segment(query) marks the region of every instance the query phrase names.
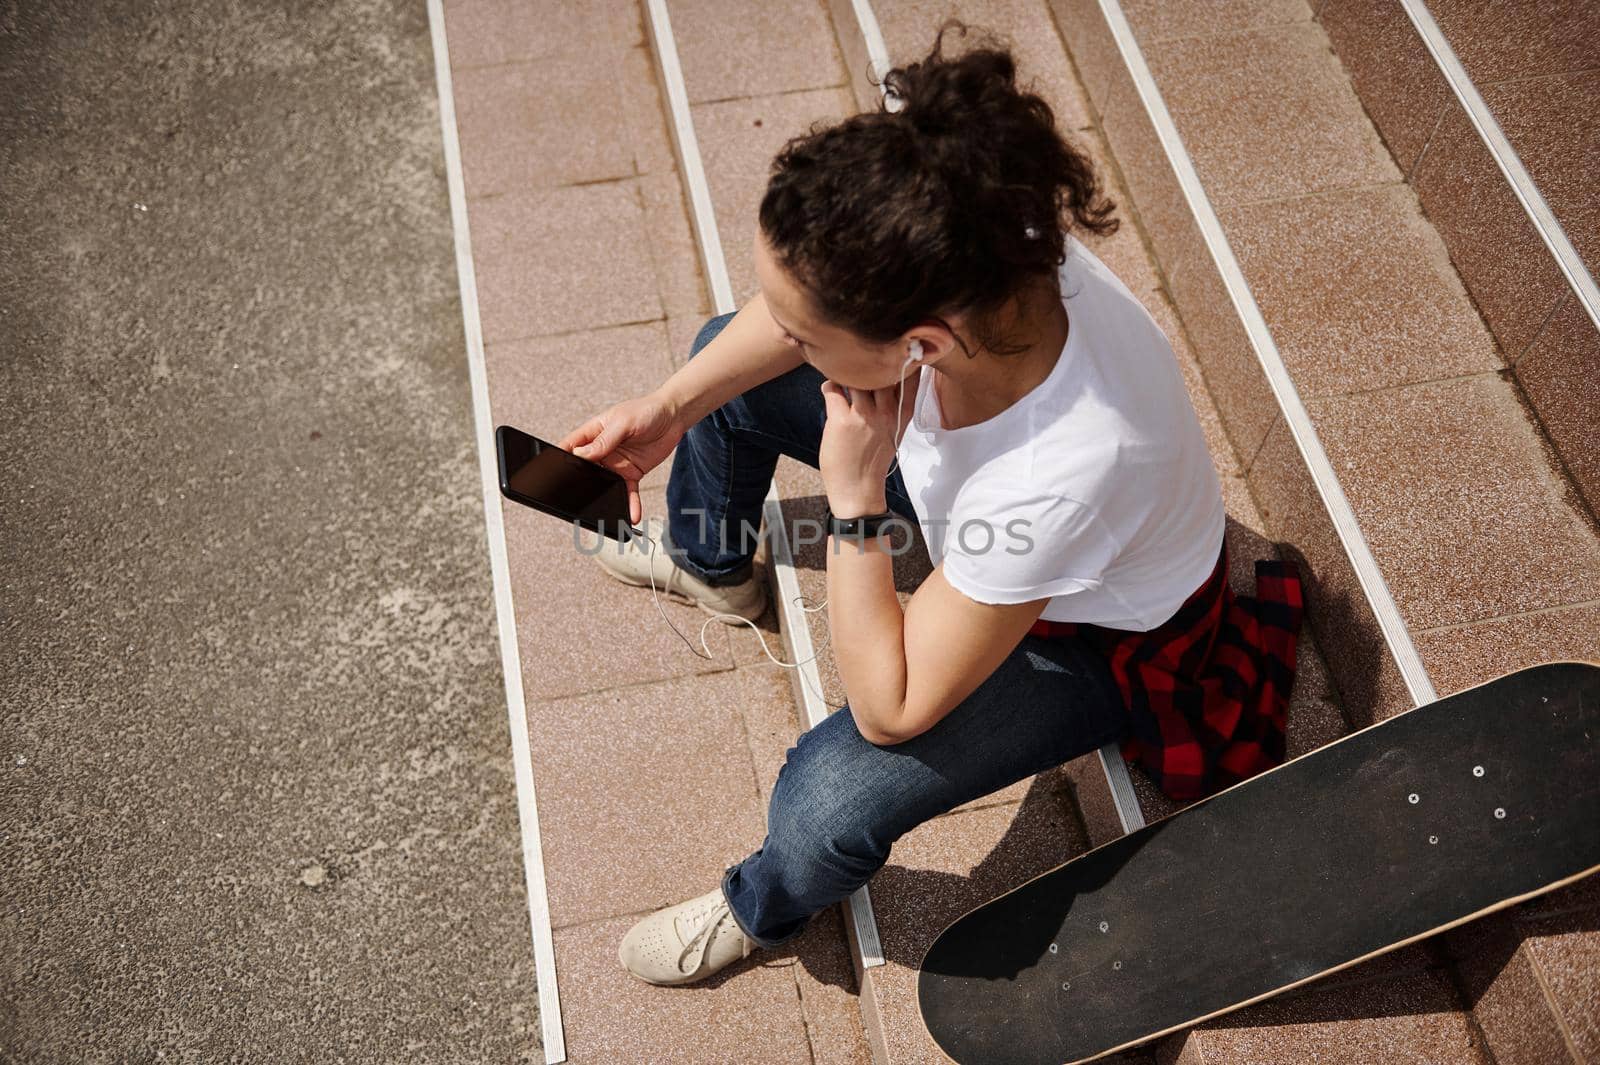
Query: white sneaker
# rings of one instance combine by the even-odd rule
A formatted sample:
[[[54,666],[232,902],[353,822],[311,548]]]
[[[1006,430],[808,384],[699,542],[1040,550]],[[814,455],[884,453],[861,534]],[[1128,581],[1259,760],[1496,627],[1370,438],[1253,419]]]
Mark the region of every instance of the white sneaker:
[[[764,581],[755,573],[746,581],[731,585],[710,585],[676,565],[664,547],[665,520],[658,517],[647,517],[640,525],[655,544],[653,553],[649,542],[637,535],[624,544],[608,539],[596,548],[600,537],[586,530],[582,531],[585,550],[593,550],[596,562],[615,578],[631,585],[650,587],[653,572],[655,587],[660,594],[693,603],[710,614],[731,614],[753,621],[766,610],[767,591]],[[738,625],[739,621],[719,617],[725,624]]]
[[[638,921],[619,943],[618,957],[623,967],[642,980],[657,985],[683,985],[706,978],[732,962],[747,957],[757,947],[736,924],[720,886],[700,896],[663,909]]]

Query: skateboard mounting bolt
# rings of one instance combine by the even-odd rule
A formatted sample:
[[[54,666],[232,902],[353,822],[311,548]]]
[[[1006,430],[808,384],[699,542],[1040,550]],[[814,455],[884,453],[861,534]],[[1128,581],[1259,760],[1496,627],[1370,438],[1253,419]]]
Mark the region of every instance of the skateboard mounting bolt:
[[[1493,815],[1498,819],[1503,819],[1506,815],[1504,808],[1496,808]]]
[[[1107,932],[1109,928],[1109,924],[1105,921],[1101,921],[1099,924],[1099,929],[1102,933]]]
[[[1482,777],[1485,771],[1483,766],[1475,766],[1472,771],[1475,777]]]
[[[1117,970],[1121,969],[1122,965],[1121,961],[1119,960],[1113,962],[1113,968]]]
[[[1411,793],[1408,797],[1408,801],[1412,804],[1417,804],[1419,801],[1419,795],[1416,793]]]
[[[1070,982],[1065,982],[1061,985],[1063,990],[1070,990]]]
[[[1429,840],[1429,844],[1437,844],[1439,838],[1435,835],[1430,835]]]
[[[1058,952],[1058,943],[1051,943],[1049,946],[1049,952],[1053,954]]]

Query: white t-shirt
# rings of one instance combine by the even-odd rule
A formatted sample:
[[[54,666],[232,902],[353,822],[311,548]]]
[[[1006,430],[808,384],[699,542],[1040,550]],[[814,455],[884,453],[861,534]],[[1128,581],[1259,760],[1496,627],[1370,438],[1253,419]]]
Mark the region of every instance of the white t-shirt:
[[[914,411],[899,448],[899,467],[918,515],[932,561],[953,587],[981,603],[1012,603],[1050,596],[1041,617],[1145,632],[1165,622],[1209,576],[1221,549],[1226,521],[1220,482],[1170,343],[1146,308],[1088,248],[1070,234],[1059,276],[1070,325],[1063,350],[1048,377],[1005,410],[977,424],[943,429],[931,367],[920,368]]]

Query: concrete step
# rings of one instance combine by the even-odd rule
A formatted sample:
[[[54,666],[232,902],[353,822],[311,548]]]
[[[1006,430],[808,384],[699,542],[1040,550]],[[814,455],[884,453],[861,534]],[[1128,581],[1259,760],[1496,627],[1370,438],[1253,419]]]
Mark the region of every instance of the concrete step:
[[[1185,149],[1388,589],[1433,692],[1452,692],[1536,661],[1593,657],[1600,646],[1600,542],[1578,485],[1522,402],[1503,355],[1397,161],[1373,127],[1309,6],[1287,1],[1263,6],[1126,3],[1121,10]],[[1308,617],[1333,666],[1332,681],[1355,728],[1414,706],[1415,681],[1398,669],[1386,635],[1227,289],[1107,17],[1117,5],[1058,0],[1054,8],[1199,358],[1272,537],[1296,545],[1312,574]],[[1542,901],[1571,919],[1533,948],[1521,942],[1500,967],[1470,953],[1450,976],[1463,1004],[1489,998],[1504,1004],[1497,1017],[1517,1017],[1492,1048],[1504,1060],[1521,1043],[1537,1048],[1519,1060],[1585,1060],[1596,1013],[1591,980],[1595,918],[1584,894],[1572,886]],[[1517,919],[1520,906],[1482,920],[1434,946],[1464,945]],[[1329,0],[1323,12],[1349,18],[1353,40],[1377,6]],[[1565,1057],[1536,1057],[1550,1047],[1564,1047]]]
[[[1591,511],[1600,510],[1600,430],[1591,414],[1600,404],[1595,365],[1600,359],[1600,330],[1547,242],[1420,33],[1400,4],[1326,0],[1317,13],[1365,108],[1448,249],[1452,262],[1501,349],[1502,358]],[[1593,12],[1572,4],[1484,4],[1455,0],[1436,0],[1428,5],[1443,40],[1457,55],[1464,76],[1505,138],[1503,150],[1513,153],[1572,249],[1574,266],[1591,274],[1600,267],[1600,213],[1590,189],[1600,150],[1600,80],[1593,58],[1600,44]]]
[[[1600,265],[1600,218],[1589,190],[1600,139],[1600,79],[1593,70],[1597,27],[1591,13],[1568,5],[1485,5],[1439,0],[1428,5],[1444,40],[1505,140],[1480,132],[1421,33],[1400,5],[1328,0],[1316,13],[1364,106],[1449,255],[1452,264],[1497,345],[1506,376],[1547,440],[1551,457],[1572,484],[1575,503],[1592,517],[1600,505],[1600,397],[1594,367],[1600,364],[1600,329],[1582,308],[1579,288],[1563,271],[1558,250],[1538,230],[1495,152],[1513,152],[1586,271]],[[1501,1062],[1588,1060],[1600,1055],[1600,1006],[1582,988],[1592,987],[1600,914],[1580,906],[1576,898],[1549,904],[1575,915],[1566,927],[1545,935],[1547,922],[1522,908],[1451,939],[1462,955],[1461,972],[1480,1024]],[[1560,612],[1540,616],[1541,625],[1558,631],[1571,620]],[[1588,654],[1600,647],[1600,628],[1589,615]],[[1555,630],[1530,641],[1567,639]]]
[[[660,619],[648,591],[619,585],[576,551],[570,527],[513,504],[502,509],[537,807],[540,868],[529,872],[545,896],[550,962],[540,961],[545,1061],[866,1062],[870,1058],[857,1007],[848,942],[838,911],[829,911],[782,951],[760,953],[691,988],[652,988],[623,971],[616,958],[618,940],[643,915],[707,890],[763,839],[767,783],[799,728],[787,679],[736,656],[730,629],[717,623],[708,630],[711,658],[699,657]],[[444,11],[492,418],[555,440],[612,402],[654,388],[674,367],[714,308],[700,263],[643,8],[630,0],[583,4],[445,0]],[[667,620],[697,645],[704,613],[663,600]],[[670,458],[644,481],[645,513],[661,513]],[[695,55],[696,78],[718,59],[716,46]]]
[[[1090,755],[968,805],[916,829],[896,845],[895,863],[904,861],[929,839],[947,852],[942,864],[971,869],[988,898],[1123,832],[1097,757]],[[1171,338],[1223,484],[1229,517],[1230,581],[1243,595],[1253,591],[1254,560],[1278,557],[1242,475],[1243,467],[1222,426],[1202,372],[1137,225],[1130,216],[1116,235],[1085,240],[1145,303]],[[894,1062],[944,1060],[924,1034],[914,1001],[915,962],[943,925],[928,915],[964,912],[942,879],[879,877],[874,883],[874,906],[888,964],[870,972],[862,992],[876,1000],[862,1003],[870,1028],[882,1032],[882,1049]],[[961,17],[1006,35],[1013,43],[1023,71],[1054,109],[1062,129],[1096,158],[1114,199],[1125,204],[1129,199],[1093,119],[1088,97],[1061,41],[1050,9],[1042,3],[962,4]],[[1308,632],[1299,649],[1299,673],[1290,708],[1290,756],[1314,749],[1348,731],[1313,636]],[[1061,816],[1037,796],[1060,793],[1062,807],[1076,807],[1082,835],[1065,822],[1035,854],[1010,854],[1012,835],[1006,835],[1006,877],[991,884],[984,874],[996,861],[993,838],[969,834],[979,822],[968,816],[968,807],[984,806],[992,818],[1002,812],[1016,825]],[[928,49],[936,22],[922,4],[878,0],[870,6],[891,57],[901,62]],[[1178,809],[1140,771],[1130,772],[1148,820]],[[801,556],[802,585],[818,599],[824,594],[821,549]],[[821,514],[821,486],[814,472],[797,466],[788,484],[811,483],[811,498],[795,502],[800,513]],[[903,599],[926,573],[926,558],[914,550],[902,559],[899,577]],[[854,18],[835,14],[834,29],[841,34],[841,53],[860,63],[867,53],[846,35],[861,32]],[[1118,1057],[1122,1060],[1148,1061],[1155,1049],[1149,1046]],[[824,670],[831,698],[843,699],[831,667]],[[851,81],[857,87],[868,83],[858,68]],[[872,105],[858,90],[858,105]]]

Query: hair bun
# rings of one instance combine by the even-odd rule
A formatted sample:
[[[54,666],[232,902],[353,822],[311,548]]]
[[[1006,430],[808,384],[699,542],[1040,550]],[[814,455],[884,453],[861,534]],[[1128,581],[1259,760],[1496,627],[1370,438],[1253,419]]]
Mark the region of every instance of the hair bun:
[[[936,135],[981,124],[983,115],[1000,109],[1013,110],[1018,102],[1015,61],[1009,49],[991,32],[981,32],[967,51],[954,57],[943,54],[944,33],[957,28],[965,37],[970,27],[953,17],[942,24],[931,52],[923,59],[890,69],[884,76],[884,111],[900,114],[919,134]]]

